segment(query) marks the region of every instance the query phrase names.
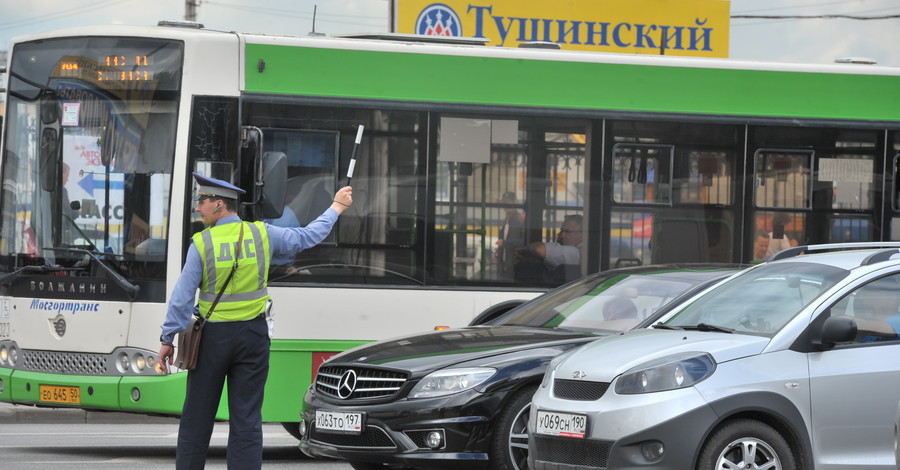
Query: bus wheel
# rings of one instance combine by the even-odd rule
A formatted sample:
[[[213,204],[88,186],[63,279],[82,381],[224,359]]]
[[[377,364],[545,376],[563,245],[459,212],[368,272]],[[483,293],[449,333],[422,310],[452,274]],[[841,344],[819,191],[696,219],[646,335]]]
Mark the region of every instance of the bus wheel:
[[[527,387],[515,394],[498,416],[491,439],[492,443],[490,461],[490,469],[495,470],[525,470],[529,467],[527,463],[528,451],[527,426],[532,397],[536,391],[536,387]]]
[[[715,430],[703,447],[698,463],[697,470],[708,470],[726,468],[765,468],[773,470],[797,470],[792,452],[788,444],[778,431],[762,422],[746,419],[740,419],[728,423]]]

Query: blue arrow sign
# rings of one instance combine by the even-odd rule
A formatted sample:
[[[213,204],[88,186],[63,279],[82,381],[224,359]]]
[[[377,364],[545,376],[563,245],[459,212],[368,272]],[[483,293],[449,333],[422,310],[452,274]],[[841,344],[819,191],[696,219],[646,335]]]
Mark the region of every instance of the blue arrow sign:
[[[93,174],[88,174],[78,182],[78,185],[88,193],[92,195],[94,191],[99,189],[101,190],[105,188],[104,180],[100,179],[95,179]],[[110,180],[110,189],[116,190],[120,190],[124,189],[124,182],[122,181]]]

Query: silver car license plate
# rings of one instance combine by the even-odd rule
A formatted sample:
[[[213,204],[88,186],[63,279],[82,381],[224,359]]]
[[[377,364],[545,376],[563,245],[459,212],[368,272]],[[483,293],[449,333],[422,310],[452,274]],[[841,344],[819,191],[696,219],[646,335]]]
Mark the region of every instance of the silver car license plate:
[[[586,415],[539,410],[537,414],[537,418],[536,433],[546,435],[579,438],[584,438],[587,425],[587,419]]]
[[[359,412],[343,412],[324,410],[316,410],[316,427],[319,431],[345,433],[361,433],[363,429],[363,414]]]

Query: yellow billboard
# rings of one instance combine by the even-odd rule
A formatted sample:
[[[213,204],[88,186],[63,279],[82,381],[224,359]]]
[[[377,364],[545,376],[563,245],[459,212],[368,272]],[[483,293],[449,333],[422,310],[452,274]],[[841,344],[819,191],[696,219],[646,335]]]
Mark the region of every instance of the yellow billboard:
[[[729,44],[730,0],[561,0],[553,1],[489,0],[482,1],[462,0],[393,0],[393,32],[425,35],[487,38],[489,46],[516,47],[523,43],[556,43],[563,49],[645,54],[659,54],[680,56],[727,57]]]

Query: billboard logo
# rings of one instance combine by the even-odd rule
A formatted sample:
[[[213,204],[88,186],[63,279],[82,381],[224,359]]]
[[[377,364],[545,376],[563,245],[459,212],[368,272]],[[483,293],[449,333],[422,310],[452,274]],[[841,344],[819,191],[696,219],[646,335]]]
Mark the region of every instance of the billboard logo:
[[[444,4],[436,3],[425,8],[419,15],[417,19],[415,28],[416,34],[434,36],[462,37],[461,23],[458,16],[453,9]]]

